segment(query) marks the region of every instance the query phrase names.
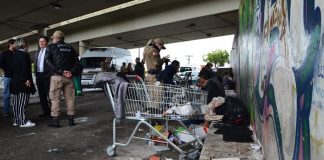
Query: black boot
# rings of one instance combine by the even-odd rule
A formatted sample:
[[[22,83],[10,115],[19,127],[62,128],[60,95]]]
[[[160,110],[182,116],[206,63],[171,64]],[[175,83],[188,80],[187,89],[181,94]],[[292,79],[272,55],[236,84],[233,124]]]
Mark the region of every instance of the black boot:
[[[58,117],[52,117],[51,122],[50,120],[49,126],[58,128],[59,126],[60,128],[59,121]]]
[[[68,122],[70,126],[74,126],[75,125],[74,120],[74,116],[73,115],[69,115],[68,118]]]

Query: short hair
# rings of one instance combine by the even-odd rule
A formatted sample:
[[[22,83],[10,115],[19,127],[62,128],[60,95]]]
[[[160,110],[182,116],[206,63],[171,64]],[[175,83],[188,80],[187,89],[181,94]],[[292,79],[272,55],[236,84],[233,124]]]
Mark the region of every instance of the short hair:
[[[27,45],[27,41],[23,38],[18,38],[15,42],[16,49],[24,49]]]
[[[201,73],[200,77],[207,80],[211,79],[212,77],[213,76],[211,71],[207,70],[202,70]]]
[[[209,62],[205,65],[208,67],[212,68],[213,64]]]
[[[8,43],[7,46],[9,49],[10,45],[13,45],[15,42],[15,40],[13,39],[9,39],[7,43]]]
[[[40,39],[46,39],[44,40],[48,43],[49,42],[49,38],[46,36],[43,35],[38,38]]]
[[[171,65],[175,67],[180,66],[180,62],[176,60],[175,60],[171,62]]]

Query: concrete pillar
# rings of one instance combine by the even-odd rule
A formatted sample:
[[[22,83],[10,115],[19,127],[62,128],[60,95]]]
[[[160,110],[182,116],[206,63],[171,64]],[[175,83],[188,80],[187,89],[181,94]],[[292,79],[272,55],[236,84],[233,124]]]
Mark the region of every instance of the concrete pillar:
[[[39,31],[38,32],[40,35],[47,36],[47,32],[46,28],[41,28],[37,30]]]
[[[80,56],[85,52],[89,45],[89,42],[87,41],[79,41],[79,56]]]

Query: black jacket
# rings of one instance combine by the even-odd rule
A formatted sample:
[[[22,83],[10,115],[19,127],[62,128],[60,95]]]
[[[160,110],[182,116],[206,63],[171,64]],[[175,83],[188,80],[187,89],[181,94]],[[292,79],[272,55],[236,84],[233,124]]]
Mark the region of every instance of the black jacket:
[[[45,62],[45,59],[47,52],[45,52],[44,61],[44,68],[43,77],[45,74],[46,78],[48,75],[48,78],[51,74],[51,71],[49,67]],[[34,60],[34,67],[35,75],[37,76],[38,59],[39,54],[40,50],[40,49],[36,52]]]
[[[29,54],[23,51],[19,50],[17,50],[14,54],[13,52],[11,67],[12,74],[12,78],[10,84],[10,93],[14,94],[21,93],[30,93],[34,94],[36,91],[33,81],[32,77],[31,66],[31,62]],[[31,87],[27,87],[25,84],[27,80],[30,80],[32,83]]]
[[[158,79],[160,81],[164,83],[164,84],[168,84],[175,85],[175,81],[174,83],[173,78],[177,71],[175,67],[171,65],[167,65],[163,71],[159,74]]]
[[[145,70],[144,66],[141,62],[137,62],[135,66],[135,69],[134,70],[135,74],[139,76],[144,80],[144,74]]]
[[[44,58],[46,64],[49,68],[52,75],[54,74],[63,75],[64,70],[73,72],[72,73],[72,75],[75,75],[77,71],[78,67],[77,65],[79,60],[78,59],[78,55],[72,46],[68,45],[63,42],[59,42],[57,43],[48,45],[46,49],[46,53]]]
[[[214,97],[216,97],[220,96],[225,98],[225,93],[224,88],[220,87],[216,82],[210,79],[204,87],[204,89],[208,92],[207,99],[207,104],[211,102]]]
[[[5,74],[4,76],[8,78],[12,77],[11,76],[11,68],[12,56],[14,52],[10,50],[5,50],[7,51],[3,51],[0,56],[0,67],[4,70]]]

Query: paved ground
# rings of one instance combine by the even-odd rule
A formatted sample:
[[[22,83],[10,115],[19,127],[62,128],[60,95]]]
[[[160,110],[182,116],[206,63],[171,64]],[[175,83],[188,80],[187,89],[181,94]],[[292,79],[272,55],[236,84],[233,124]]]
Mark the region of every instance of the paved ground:
[[[63,115],[61,122],[62,128],[51,128],[47,126],[49,119],[47,118],[39,118],[38,116],[41,112],[40,105],[37,103],[29,106],[28,111],[30,119],[38,125],[36,127],[28,128],[21,128],[12,126],[12,118],[6,118],[0,117],[0,138],[1,136],[0,157],[1,160],[84,160],[129,159],[145,159],[156,152],[147,146],[144,141],[136,141],[128,147],[122,147],[117,149],[118,156],[113,158],[107,156],[105,151],[106,147],[112,143],[112,121],[113,113],[108,101],[102,92],[100,93],[86,93],[86,95],[82,97],[78,97],[76,101],[76,108],[77,112],[76,121],[77,125],[72,127],[68,126],[64,110],[62,111]],[[126,141],[134,124],[131,122],[122,122],[118,128],[118,139],[124,142]],[[0,108],[0,112],[2,113],[2,108]],[[36,98],[33,102],[37,102]]]
[[[46,126],[50,118],[39,118],[38,116],[41,112],[41,108],[37,96],[33,96],[30,100],[31,104],[28,108],[28,113],[31,120],[38,125],[31,128],[21,128],[12,126],[12,118],[5,118],[0,115],[0,160],[138,160],[147,159],[156,152],[153,148],[147,145],[141,140],[133,140],[128,147],[117,147],[117,157],[108,157],[106,153],[106,148],[112,144],[112,127],[113,113],[109,103],[103,92],[97,92],[93,93],[85,93],[85,96],[76,98],[76,112],[77,110],[76,121],[77,125],[72,127],[68,126],[65,114],[65,107],[62,108],[62,116],[61,123],[62,127],[58,128],[53,128]],[[260,159],[253,156],[249,156],[251,149],[250,145],[245,143],[228,143],[225,136],[217,136],[215,140],[212,140],[210,148],[218,148],[212,152],[216,152],[212,158],[234,158],[240,157],[246,159]],[[122,121],[117,128],[117,138],[118,142],[126,143],[135,125],[133,121]],[[159,153],[160,157],[165,159],[168,158],[178,159],[178,151],[170,151],[168,152]],[[141,126],[139,134],[144,135],[147,128]],[[0,113],[2,113],[2,97],[0,94]],[[239,153],[237,148],[244,148],[239,150]],[[231,135],[226,133],[222,135]],[[212,157],[208,156],[208,160]],[[252,144],[255,142],[249,142]]]

